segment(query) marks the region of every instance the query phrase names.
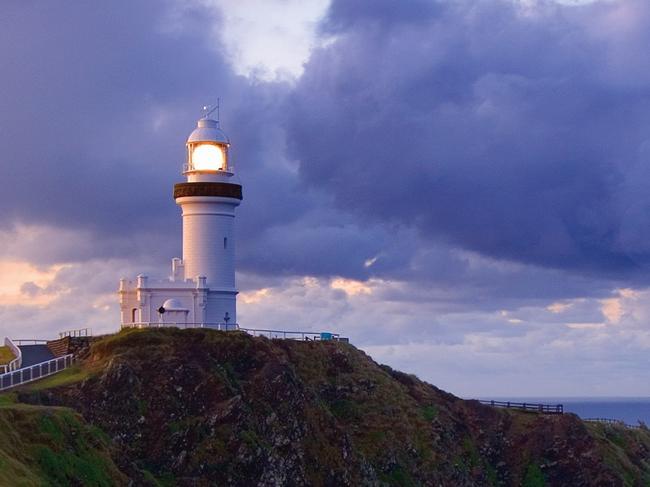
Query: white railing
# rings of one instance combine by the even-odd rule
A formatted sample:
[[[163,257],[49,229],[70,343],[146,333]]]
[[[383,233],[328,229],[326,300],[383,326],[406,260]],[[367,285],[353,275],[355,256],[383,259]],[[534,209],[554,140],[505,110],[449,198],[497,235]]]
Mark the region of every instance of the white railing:
[[[324,341],[331,340],[340,340],[340,335],[335,333],[323,332],[297,331],[290,331],[266,329],[238,328],[238,330],[243,331],[254,336],[263,336],[272,339],[289,339],[307,341],[316,341],[320,340]]]
[[[225,331],[235,331],[239,329],[238,324],[233,324],[205,322],[137,322],[133,323],[125,323],[121,324],[121,328],[158,328],[167,327],[190,328],[207,328]]]
[[[73,353],[64,356],[58,357],[41,363],[26,367],[10,372],[0,374],[0,391],[1,391],[37,380],[59,372],[71,366],[74,361]]]
[[[18,345],[38,345],[47,344],[49,340],[33,339],[17,339],[12,341]]]
[[[254,336],[262,336],[273,339],[289,339],[307,341],[315,341],[320,340],[324,341],[331,340],[335,341],[343,340],[338,333],[306,331],[292,331],[282,330],[264,329],[242,328],[237,324],[215,323],[208,323],[166,322],[162,323],[158,322],[138,322],[134,323],[123,323],[121,328],[154,328],[167,327],[190,328],[207,328],[224,331],[242,331]]]
[[[12,352],[14,354],[15,358],[7,364],[0,366],[0,373],[6,373],[20,368],[22,364],[22,352],[10,338],[5,337],[4,341],[4,345],[8,347]]]

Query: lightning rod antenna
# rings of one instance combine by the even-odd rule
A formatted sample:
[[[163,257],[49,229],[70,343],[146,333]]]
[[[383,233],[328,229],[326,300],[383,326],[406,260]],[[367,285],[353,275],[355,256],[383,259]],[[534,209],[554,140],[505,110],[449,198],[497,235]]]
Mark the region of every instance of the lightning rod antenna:
[[[217,124],[220,120],[220,98],[217,98],[217,103],[213,105],[206,105],[202,107],[202,111],[203,115],[202,118],[207,119],[212,113],[216,111],[217,115],[216,118]]]

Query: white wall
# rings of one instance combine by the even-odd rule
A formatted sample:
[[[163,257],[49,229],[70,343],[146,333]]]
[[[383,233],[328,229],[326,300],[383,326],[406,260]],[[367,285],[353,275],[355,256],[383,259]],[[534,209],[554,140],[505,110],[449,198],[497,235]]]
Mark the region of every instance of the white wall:
[[[240,200],[233,198],[207,197],[183,197],[176,200],[182,208],[183,226],[183,261],[185,268],[185,277],[192,279],[198,276],[206,276],[208,287],[222,289],[235,290],[235,236],[234,211]],[[227,243],[224,249],[224,237]]]
[[[182,283],[171,281],[150,282],[146,280],[140,282],[148,287],[137,287],[129,281],[120,289],[121,324],[133,323],[132,316],[132,309],[137,309],[135,322],[170,323],[223,323],[226,311],[230,318],[229,324],[236,324],[236,299],[237,291],[231,290],[214,290],[206,288],[199,288],[196,282],[186,281]],[[161,317],[158,311],[165,301],[172,298],[177,299],[188,312],[166,313]]]

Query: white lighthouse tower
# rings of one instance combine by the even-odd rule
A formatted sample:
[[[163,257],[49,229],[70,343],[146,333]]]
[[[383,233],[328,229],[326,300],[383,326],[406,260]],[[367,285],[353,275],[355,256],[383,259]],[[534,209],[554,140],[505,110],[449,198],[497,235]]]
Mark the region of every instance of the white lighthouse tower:
[[[229,140],[220,128],[218,121],[203,117],[198,122],[197,127],[187,139],[188,161],[183,170],[188,182],[175,184],[174,199],[182,209],[183,233],[183,264],[185,277],[200,280],[203,276],[209,289],[206,316],[207,322],[236,322],[235,249],[234,225],[235,221],[235,208],[240,204],[242,197],[242,186],[233,181],[234,172],[228,157]]]
[[[120,281],[121,326],[132,326],[157,324],[176,326],[215,326],[219,328],[229,328],[236,325],[235,242],[235,210],[242,200],[242,187],[235,179],[234,171],[229,159],[229,140],[219,126],[219,121],[209,118],[209,113],[198,121],[197,126],[187,139],[187,160],[182,169],[187,181],[175,184],[173,196],[182,211],[183,232],[182,239],[182,259],[173,258],[171,274],[167,280],[152,280],[140,274],[134,282],[124,279]]]

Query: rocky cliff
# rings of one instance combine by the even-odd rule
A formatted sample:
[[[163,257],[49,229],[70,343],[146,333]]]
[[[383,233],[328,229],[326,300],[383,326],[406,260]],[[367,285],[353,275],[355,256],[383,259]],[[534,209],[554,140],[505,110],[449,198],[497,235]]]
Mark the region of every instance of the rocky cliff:
[[[0,443],[0,462],[29,469],[33,478],[49,478],[45,485],[200,485],[321,486],[399,485],[484,486],[587,486],[650,485],[650,432],[614,426],[587,425],[573,415],[546,416],[502,410],[459,399],[415,378],[377,364],[351,345],[334,342],[301,342],[253,338],[242,333],[201,330],[162,329],[124,332],[92,342],[77,367],[7,397],[0,409],[0,424],[6,435],[23,436],[24,446],[11,449],[11,442]],[[33,416],[30,428],[12,424],[11,416],[22,410]],[[88,475],[73,467],[80,457],[93,468]],[[52,480],[52,470],[58,461],[68,465]],[[52,452],[46,460],[39,451],[44,445]],[[47,416],[59,426],[43,426]]]

